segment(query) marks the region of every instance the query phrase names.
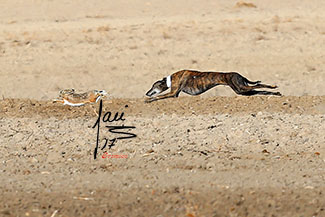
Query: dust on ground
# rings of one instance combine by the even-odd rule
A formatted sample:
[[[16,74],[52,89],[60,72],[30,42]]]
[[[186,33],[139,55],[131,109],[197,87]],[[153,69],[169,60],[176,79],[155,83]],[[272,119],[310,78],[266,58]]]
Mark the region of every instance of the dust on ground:
[[[325,135],[325,124],[324,97],[231,97],[199,98],[187,97],[172,99],[146,104],[143,99],[123,99],[105,100],[103,104],[104,112],[118,113],[124,112],[124,125],[137,127],[131,131],[138,137],[128,140],[118,141],[112,149],[99,150],[97,160],[92,159],[96,141],[96,131],[93,127],[97,119],[98,104],[74,108],[44,101],[9,99],[1,101],[0,131],[3,136],[1,151],[2,174],[0,190],[3,195],[0,208],[2,215],[13,216],[50,216],[55,212],[57,216],[102,216],[107,215],[118,216],[156,216],[160,215],[193,216],[269,216],[273,215],[292,216],[303,214],[309,216],[320,216],[324,214],[324,201]],[[100,137],[100,148],[104,146],[103,137],[112,137],[101,122]],[[127,159],[102,159],[104,152],[114,155],[128,155]]]

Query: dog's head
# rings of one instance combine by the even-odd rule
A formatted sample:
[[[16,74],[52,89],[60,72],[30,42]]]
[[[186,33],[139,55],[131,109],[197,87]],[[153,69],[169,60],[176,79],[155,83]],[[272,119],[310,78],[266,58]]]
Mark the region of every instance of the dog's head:
[[[145,94],[147,95],[145,96],[152,97],[168,89],[169,87],[167,85],[167,80],[168,79],[164,78],[161,80],[157,81],[153,84],[151,89]]]

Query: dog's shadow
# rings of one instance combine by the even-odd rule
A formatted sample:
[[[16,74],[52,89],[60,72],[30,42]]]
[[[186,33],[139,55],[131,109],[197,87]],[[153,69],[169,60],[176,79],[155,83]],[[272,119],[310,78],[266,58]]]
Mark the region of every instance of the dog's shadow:
[[[262,91],[253,90],[249,91],[241,93],[241,95],[247,96],[260,95],[272,95],[281,96],[283,95],[279,92],[277,92],[263,91]]]

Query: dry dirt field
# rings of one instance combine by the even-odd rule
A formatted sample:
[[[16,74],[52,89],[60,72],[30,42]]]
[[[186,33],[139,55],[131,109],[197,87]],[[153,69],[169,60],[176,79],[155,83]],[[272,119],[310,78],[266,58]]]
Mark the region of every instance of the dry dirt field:
[[[213,1],[205,0],[135,0],[131,1],[39,0],[1,0],[0,8],[0,216],[46,216],[50,217],[83,216],[165,216],[206,217],[269,216],[325,216],[325,0],[254,0],[245,2],[228,0]],[[261,80],[265,83],[278,85],[283,96],[236,96],[229,87],[219,86],[195,98],[182,94],[178,99],[168,99],[147,104],[143,95],[151,86],[153,82],[181,69],[195,69],[203,71],[237,71],[251,80]],[[100,122],[97,160],[93,158],[97,140],[98,103],[79,107],[70,107],[51,102],[63,88],[74,88],[80,92],[95,89],[105,89],[111,95],[103,100],[103,117],[125,114],[124,121]],[[134,138],[120,139],[109,149],[104,140],[135,134]],[[123,156],[127,158],[102,158],[104,152],[114,156]],[[135,128],[109,130],[109,126],[122,126]]]

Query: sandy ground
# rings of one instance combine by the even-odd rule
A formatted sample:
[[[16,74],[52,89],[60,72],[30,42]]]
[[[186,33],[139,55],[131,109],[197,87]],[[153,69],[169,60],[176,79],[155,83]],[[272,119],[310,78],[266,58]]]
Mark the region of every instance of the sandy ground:
[[[325,216],[325,76],[325,14],[325,2],[318,0],[303,1],[285,0],[240,2],[227,0],[215,1],[202,0],[154,1],[86,1],[2,0],[0,4],[0,129],[0,216],[230,216]],[[263,96],[244,97],[235,95],[229,87],[217,87],[198,97],[181,96],[177,99],[169,99],[148,104],[144,103],[144,95],[153,82],[181,69],[195,69],[203,71],[237,71],[251,80],[261,80],[265,83],[278,85],[283,97]],[[103,101],[103,114],[124,114],[124,121],[100,122],[98,159],[93,160],[97,131],[93,128],[98,116],[98,103],[75,108],[59,105],[51,101],[63,88],[74,88],[78,90],[105,89],[111,96]],[[131,126],[136,128],[121,131],[136,134],[135,138],[120,140],[110,149],[104,148],[105,140],[127,134],[115,134],[108,131],[107,126]],[[105,152],[127,158],[101,158]]]
[[[136,126],[130,132],[137,134],[136,138],[118,141],[112,149],[99,150],[99,156],[95,161],[93,157],[97,132],[93,127],[97,119],[96,110],[99,105],[88,105],[77,109],[43,101],[10,99],[1,101],[0,131],[3,136],[1,151],[2,172],[0,190],[3,195],[0,208],[3,215],[20,216],[49,216],[57,211],[57,216],[99,216],[107,214],[114,216],[246,216],[324,216],[325,148],[325,97],[304,97],[215,97],[206,99],[197,97],[184,97],[177,99],[170,99],[150,104],[144,104],[142,99],[118,99],[103,102],[104,112],[124,112],[124,126]],[[101,122],[100,135],[100,147],[104,146],[104,137],[112,139],[116,135],[105,131],[106,122]],[[101,154],[105,152],[116,155],[127,155],[127,159],[103,159]],[[117,121],[110,124],[117,126],[122,125]]]

